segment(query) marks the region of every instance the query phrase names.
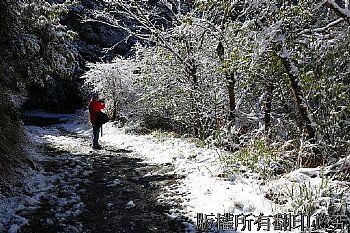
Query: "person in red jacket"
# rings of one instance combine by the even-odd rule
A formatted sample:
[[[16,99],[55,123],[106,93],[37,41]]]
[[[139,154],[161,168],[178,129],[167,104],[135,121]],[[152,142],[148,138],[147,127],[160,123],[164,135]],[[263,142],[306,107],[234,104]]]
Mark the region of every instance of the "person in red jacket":
[[[101,110],[105,108],[105,105],[104,100],[100,100],[99,97],[98,93],[93,93],[92,98],[92,99],[89,104],[90,121],[93,127],[93,148],[96,149],[100,149],[102,148],[100,144],[98,143],[99,139],[99,134],[101,127],[101,125],[96,124],[97,117],[97,113],[101,111]]]

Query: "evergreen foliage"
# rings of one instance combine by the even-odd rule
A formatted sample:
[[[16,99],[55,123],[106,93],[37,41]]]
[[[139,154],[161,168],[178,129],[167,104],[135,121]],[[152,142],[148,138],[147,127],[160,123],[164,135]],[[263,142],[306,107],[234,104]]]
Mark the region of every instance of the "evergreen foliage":
[[[72,44],[74,37],[74,33],[68,30],[60,24],[60,16],[67,11],[67,5],[71,3],[68,1],[62,4],[51,4],[43,0],[0,0],[0,13],[1,17],[0,28],[0,80],[2,84],[0,94],[0,162],[1,166],[0,177],[4,186],[8,181],[14,182],[15,181],[10,174],[14,174],[14,168],[25,168],[29,165],[34,166],[26,154],[25,150],[27,141],[25,138],[19,112],[18,111],[27,96],[27,87],[34,84],[39,85],[51,85],[57,77],[64,78],[72,78],[77,68],[77,55],[76,50]],[[19,176],[18,171],[15,175]]]

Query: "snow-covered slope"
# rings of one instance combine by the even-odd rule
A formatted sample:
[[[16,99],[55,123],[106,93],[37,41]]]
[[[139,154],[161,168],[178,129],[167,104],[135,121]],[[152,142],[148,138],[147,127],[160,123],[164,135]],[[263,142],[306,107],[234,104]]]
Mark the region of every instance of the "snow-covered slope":
[[[188,216],[191,221],[182,223],[187,226],[186,232],[195,232],[196,227],[209,227],[200,223],[206,217],[213,220],[213,229],[217,227],[215,218],[221,216],[221,223],[228,222],[224,215],[236,218],[238,226],[237,231],[225,231],[226,232],[243,232],[242,228],[251,226],[250,232],[261,232],[262,229],[268,230],[267,221],[272,232],[284,232],[278,230],[278,225],[273,225],[277,220],[276,213],[285,216],[290,213],[298,217],[302,213],[311,212],[310,220],[315,219],[317,213],[329,213],[328,208],[343,191],[343,200],[346,200],[346,188],[325,178],[324,173],[327,168],[299,169],[280,177],[269,180],[260,180],[258,174],[244,172],[223,176],[224,166],[220,161],[220,157],[226,156],[228,152],[215,148],[208,148],[200,147],[188,139],[173,137],[168,134],[154,133],[150,135],[134,135],[125,133],[123,128],[119,128],[113,123],[106,123],[103,128],[103,135],[100,139],[102,145],[109,150],[118,150],[133,151],[128,155],[142,159],[143,163],[163,165],[172,165],[176,168],[172,173],[182,176],[181,185],[174,188],[166,188],[158,197],[157,202],[168,202],[179,200],[181,208],[169,210],[169,218],[175,218],[180,215]],[[72,184],[54,186],[59,179],[65,175],[81,173],[87,175],[91,168],[80,161],[78,166],[61,174],[50,174],[33,171],[29,171],[27,179],[26,195],[0,200],[0,231],[8,228],[10,232],[16,232],[23,225],[27,224],[27,220],[20,215],[23,210],[34,209],[39,205],[42,197],[50,198],[57,202],[58,206],[70,206],[68,212],[58,208],[57,215],[65,218],[79,214],[84,205],[76,193],[78,186],[71,188]],[[67,151],[72,155],[87,154],[91,152],[90,143],[91,129],[84,114],[74,116],[66,123],[47,128],[33,126],[27,127],[28,132],[33,140],[39,144],[49,143],[62,151]],[[62,188],[70,190],[65,198],[55,196],[53,190]],[[49,160],[49,155],[39,155],[38,159]],[[257,217],[262,214],[267,218],[260,218],[260,223],[265,220],[265,225],[260,224]],[[67,155],[61,158],[62,160],[77,159]],[[334,195],[325,195],[326,190],[332,190]],[[301,232],[301,227],[296,227],[292,232]],[[229,230],[229,224],[225,228]],[[80,228],[75,228],[78,232]]]

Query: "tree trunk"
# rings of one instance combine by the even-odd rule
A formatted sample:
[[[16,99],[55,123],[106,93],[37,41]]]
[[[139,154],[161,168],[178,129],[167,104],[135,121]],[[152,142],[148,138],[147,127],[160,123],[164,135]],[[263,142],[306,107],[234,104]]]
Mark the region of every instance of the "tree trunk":
[[[113,109],[112,116],[112,120],[116,120],[118,116],[117,113],[117,102],[115,98],[113,101]]]
[[[235,79],[234,74],[231,70],[229,73],[228,71],[225,75],[228,82],[228,86],[229,102],[229,121],[234,121],[235,119],[235,110],[236,106],[235,93],[234,89],[235,83]]]
[[[193,111],[192,117],[193,121],[192,128],[193,126],[193,135],[199,138],[201,137],[202,132],[201,128],[200,114],[200,110],[197,102],[198,96],[194,95],[193,96],[193,92],[190,93],[192,103],[191,103]],[[186,65],[185,68],[189,80],[193,85],[194,90],[198,91],[198,81],[197,70],[197,66],[194,59],[192,57]],[[188,48],[188,51],[190,51],[190,48]],[[190,54],[187,55],[190,56]]]
[[[305,127],[307,135],[307,139],[311,141],[311,142],[315,142],[315,131],[313,127],[312,126],[312,122],[310,118],[309,119],[309,114],[308,110],[306,106],[303,102],[304,97],[302,91],[301,87],[299,84],[300,82],[298,78],[292,71],[292,67],[291,62],[288,58],[282,57],[281,58],[282,62],[287,72],[291,86],[294,98],[299,111],[300,116],[302,120],[302,122],[300,125],[301,129]]]
[[[223,45],[221,41],[220,41],[218,45],[216,50],[219,57],[221,64],[222,62],[222,67],[224,70],[224,74],[226,79],[228,83],[228,87],[229,101],[229,121],[234,121],[235,119],[235,112],[236,104],[234,86],[235,88],[235,81],[234,72],[230,70],[228,70],[228,67],[225,67],[224,58],[225,50]]]
[[[117,95],[115,91],[113,91],[112,95],[113,101],[112,116],[112,120],[117,120],[118,115],[117,106],[118,108],[117,103]]]
[[[264,119],[264,123],[265,129],[264,127],[265,133],[268,137],[269,138],[271,138],[271,114],[272,104],[273,90],[274,88],[272,83],[269,83],[267,87],[267,93],[265,103]]]

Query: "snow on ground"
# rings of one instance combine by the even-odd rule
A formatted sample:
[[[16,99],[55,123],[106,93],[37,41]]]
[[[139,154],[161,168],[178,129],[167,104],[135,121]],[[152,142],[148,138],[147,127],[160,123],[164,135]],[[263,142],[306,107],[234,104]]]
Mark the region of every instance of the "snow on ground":
[[[28,223],[28,220],[22,216],[29,211],[33,211],[39,207],[41,203],[42,197],[52,203],[56,208],[52,210],[59,222],[63,224],[68,219],[76,216],[81,213],[81,210],[84,205],[80,200],[80,196],[75,193],[78,187],[77,183],[82,182],[76,179],[74,183],[70,182],[65,182],[67,176],[75,177],[77,173],[83,173],[81,166],[67,170],[59,174],[49,174],[46,172],[30,171],[27,173],[25,181],[26,185],[23,194],[14,197],[0,199],[0,232],[6,232],[13,233],[17,232],[20,228]],[[48,216],[46,222],[52,221]],[[58,191],[59,188],[61,191],[61,195]],[[6,228],[5,226],[10,226]]]
[[[127,134],[121,129],[117,127],[112,123],[108,123],[103,126],[103,135],[100,139],[101,144],[104,146],[121,149],[132,150],[134,154],[142,158],[148,163],[165,164],[169,163],[175,165],[175,173],[186,177],[181,188],[176,193],[187,194],[181,198],[185,199],[184,205],[187,213],[194,221],[197,213],[209,214],[228,213],[239,213],[246,212],[258,214],[260,213],[271,214],[271,203],[264,196],[255,180],[250,178],[245,178],[241,176],[234,177],[225,180],[218,177],[223,171],[223,167],[219,162],[219,157],[229,153],[215,148],[208,149],[199,147],[194,143],[181,138],[165,138],[154,135],[135,135]],[[73,121],[65,125],[65,129],[86,136],[91,134],[91,130],[89,126],[80,121],[76,126]],[[63,138],[56,137],[57,143],[61,143],[64,145],[70,144],[70,147],[74,147],[75,141],[66,142]]]
[[[51,163],[55,163],[55,166],[61,166],[58,173],[30,170],[26,171],[23,190],[21,194],[10,198],[0,197],[0,232],[16,233],[29,222],[24,216],[30,211],[34,211],[39,208],[43,199],[47,200],[52,207],[52,212],[55,223],[48,215],[46,221],[49,224],[59,224],[69,232],[79,232],[79,227],[73,226],[66,224],[70,219],[80,214],[84,205],[80,200],[80,196],[76,193],[79,188],[79,184],[85,180],[90,171],[89,165],[78,159],[73,157],[68,154],[61,154],[59,158],[51,158],[50,155],[44,154],[31,148],[28,151],[31,157],[38,161]],[[55,127],[45,127],[27,126],[27,135],[35,145],[46,144],[55,138],[55,141],[59,140],[62,144],[67,143],[71,144],[71,141],[67,142],[67,138],[60,136],[60,131]],[[72,115],[61,115],[34,113],[33,111],[32,115],[46,117],[59,117],[66,120],[72,118]],[[75,164],[75,166],[66,166],[66,164]],[[77,142],[76,146],[80,146]]]
[[[223,171],[223,166],[219,162],[219,157],[224,156],[227,152],[214,148],[203,148],[199,147],[194,143],[182,138],[164,137],[155,134],[151,135],[135,135],[127,134],[121,129],[117,127],[112,123],[108,123],[102,127],[104,133],[100,140],[101,144],[104,146],[121,149],[132,150],[134,155],[141,157],[148,163],[165,164],[169,163],[175,165],[175,173],[185,176],[182,187],[171,191],[175,195],[180,195],[183,201],[184,212],[180,213],[187,215],[196,223],[197,214],[203,213],[208,215],[230,213],[237,215],[241,213],[248,213],[269,215],[273,214],[277,207],[270,201],[264,197],[265,193],[259,185],[259,181],[255,179],[253,174],[247,177],[240,175],[226,179],[218,178]],[[68,123],[64,128],[73,132],[77,132],[85,136],[91,134],[91,129],[81,122],[78,126],[73,123]],[[188,232],[195,228],[192,224],[188,224]],[[159,199],[161,201],[167,197],[160,196]],[[172,217],[176,217],[177,214],[175,210]]]
[[[103,127],[104,134],[100,140],[102,145],[115,148],[131,150],[137,155],[141,157],[148,163],[166,164],[169,163],[175,165],[175,172],[185,176],[182,187],[171,191],[175,195],[180,195],[183,201],[184,212],[181,213],[188,216],[196,223],[197,214],[213,215],[228,213],[238,215],[242,213],[257,216],[262,213],[266,216],[270,215],[289,213],[299,209],[302,213],[306,211],[307,206],[319,208],[320,210],[325,209],[318,203],[325,199],[322,195],[325,180],[322,176],[321,168],[302,168],[285,175],[277,180],[266,181],[265,185],[261,185],[261,181],[257,179],[258,175],[248,173],[235,175],[226,179],[219,178],[220,174],[225,170],[219,159],[221,156],[225,156],[228,152],[214,148],[202,148],[187,139],[170,137],[163,137],[156,134],[150,135],[135,135],[127,134],[121,129],[117,127],[112,123],[108,123]],[[287,196],[284,205],[278,205],[266,198],[267,193],[272,190],[278,194],[283,190],[283,195]],[[192,224],[184,223],[188,225],[188,232],[196,228]],[[249,232],[260,232],[255,224]],[[82,127],[81,125],[76,128],[80,129],[80,133],[87,135],[89,130],[85,131],[81,131]],[[293,232],[301,232],[301,228],[296,228]],[[304,190],[307,194],[300,192],[294,191],[293,190]],[[272,224],[270,231],[275,232],[284,232],[273,230]],[[308,194],[313,195],[313,197],[303,197]],[[176,211],[174,211],[174,217],[176,217]],[[308,201],[314,202],[309,205]],[[303,202],[299,199],[304,198]],[[165,198],[160,196],[159,199]],[[302,207],[298,207],[299,203]],[[239,229],[235,232],[240,232]]]
[[[220,179],[218,175],[222,173],[223,167],[218,161],[220,156],[227,152],[214,149],[201,148],[192,143],[180,138],[158,138],[153,135],[139,136],[125,134],[119,129],[109,123],[104,128],[105,135],[101,139],[102,144],[120,148],[132,150],[144,158],[148,163],[158,163],[162,164],[169,163],[175,165],[175,172],[186,176],[179,193],[186,193],[184,206],[186,207],[186,211],[194,221],[197,213],[209,214],[226,213],[230,212],[232,213],[253,212],[258,213],[262,212],[267,214],[271,212],[271,205],[269,201],[265,199],[259,189],[258,183],[249,178],[237,177],[227,180]]]
[[[109,148],[122,149],[134,151],[129,155],[142,158],[146,163],[157,164],[171,164],[175,166],[175,173],[185,177],[180,188],[173,190],[168,190],[174,196],[178,195],[183,201],[182,205],[184,209],[180,213],[190,217],[193,222],[197,222],[197,214],[213,215],[228,213],[235,215],[243,213],[258,215],[262,212],[265,216],[283,212],[294,205],[293,198],[285,199],[286,204],[283,208],[266,198],[268,193],[277,194],[283,190],[290,193],[289,188],[296,184],[307,183],[319,191],[323,181],[320,168],[314,169],[300,169],[286,175],[275,181],[267,181],[264,186],[254,174],[240,173],[228,178],[219,178],[225,168],[219,161],[220,156],[225,156],[227,152],[214,148],[202,148],[187,139],[170,137],[163,137],[156,134],[150,135],[138,135],[126,134],[123,129],[119,128],[114,123],[108,123],[103,126],[103,136],[99,139],[102,145]],[[80,114],[70,121],[49,130],[44,130],[40,127],[28,127],[29,132],[34,141],[41,143],[46,142],[53,143],[63,150],[78,154],[88,153],[92,150],[89,145],[91,133],[91,128],[88,123],[86,114]],[[26,224],[26,220],[16,215],[17,211],[24,207],[24,202],[30,202],[32,206],[36,205],[42,195],[46,195],[47,189],[51,189],[52,181],[60,178],[53,174],[44,178],[39,173],[33,172],[28,176],[29,187],[33,189],[27,191],[35,195],[31,197],[16,197],[0,202],[0,232],[3,223],[14,222],[9,232],[16,232],[21,225]],[[68,137],[60,135],[60,129],[78,136]],[[188,227],[188,232],[195,232],[195,226],[189,223],[185,223]],[[79,197],[74,197],[74,188],[71,193],[72,198],[77,199],[75,204],[82,205],[79,201]],[[257,225],[253,224],[253,228],[248,232],[263,232],[256,229]],[[175,209],[169,217],[175,217],[179,212]],[[168,197],[159,195],[159,202],[164,201]],[[111,185],[119,185],[117,181]],[[270,232],[278,232],[271,228]],[[298,195],[296,191],[293,195]]]

